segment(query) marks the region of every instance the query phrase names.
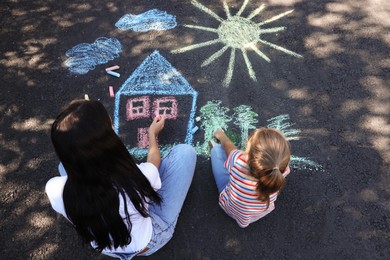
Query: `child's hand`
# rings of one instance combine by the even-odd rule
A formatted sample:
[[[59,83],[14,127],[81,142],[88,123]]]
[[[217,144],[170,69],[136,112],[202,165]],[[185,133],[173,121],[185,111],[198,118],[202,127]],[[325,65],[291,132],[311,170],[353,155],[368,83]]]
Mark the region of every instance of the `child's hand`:
[[[214,137],[220,141],[222,141],[220,140],[226,136],[225,132],[221,129],[218,129],[216,132],[215,130]]]
[[[157,136],[160,131],[164,128],[165,119],[164,116],[158,115],[154,117],[154,119],[149,128],[148,132],[153,135],[156,136]]]

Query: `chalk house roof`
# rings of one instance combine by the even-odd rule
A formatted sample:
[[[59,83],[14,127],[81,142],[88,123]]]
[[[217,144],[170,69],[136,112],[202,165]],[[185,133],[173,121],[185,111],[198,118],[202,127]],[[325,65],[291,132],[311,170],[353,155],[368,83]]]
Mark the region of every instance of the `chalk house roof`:
[[[190,85],[184,77],[156,50],[143,61],[141,65],[137,68],[125,82],[120,89],[118,95],[124,94],[125,95],[145,94],[170,95],[175,95],[196,94],[195,90]]]

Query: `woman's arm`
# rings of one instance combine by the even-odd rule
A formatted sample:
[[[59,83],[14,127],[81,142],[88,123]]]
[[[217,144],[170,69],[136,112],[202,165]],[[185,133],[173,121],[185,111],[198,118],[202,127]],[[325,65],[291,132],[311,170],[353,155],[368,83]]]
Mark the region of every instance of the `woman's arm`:
[[[227,156],[229,156],[230,152],[238,148],[232,143],[232,142],[222,129],[218,129],[214,134],[214,137],[219,140]]]
[[[147,158],[147,162],[149,162],[153,164],[158,168],[159,168],[161,160],[160,150],[159,150],[157,142],[158,133],[163,129],[165,121],[164,117],[159,115],[155,117],[149,128],[148,132],[149,138],[149,146]]]

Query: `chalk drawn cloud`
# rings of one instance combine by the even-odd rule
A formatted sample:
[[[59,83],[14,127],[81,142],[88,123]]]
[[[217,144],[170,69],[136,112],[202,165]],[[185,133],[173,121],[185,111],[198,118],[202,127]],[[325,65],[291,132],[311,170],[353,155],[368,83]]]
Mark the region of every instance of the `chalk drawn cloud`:
[[[153,9],[138,15],[127,14],[120,18],[120,20],[114,25],[118,28],[122,30],[131,30],[139,32],[145,32],[153,30],[168,30],[176,27],[177,25],[176,21],[176,17],[167,13],[167,12],[156,9]]]
[[[69,69],[72,73],[81,74],[85,74],[89,71],[95,69],[96,65],[104,64],[113,59],[118,58],[122,48],[121,43],[115,38],[110,38],[100,37],[92,43],[82,43],[75,46],[64,54],[69,58],[65,62],[65,64]]]

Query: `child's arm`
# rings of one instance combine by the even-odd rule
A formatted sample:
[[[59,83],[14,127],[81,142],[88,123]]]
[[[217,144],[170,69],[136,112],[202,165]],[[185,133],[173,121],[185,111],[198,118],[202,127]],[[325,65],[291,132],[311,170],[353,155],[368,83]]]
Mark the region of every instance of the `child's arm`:
[[[232,142],[222,129],[218,129],[214,134],[214,137],[218,139],[220,142],[227,156],[229,156],[230,152],[233,150],[237,149],[237,148]]]
[[[159,115],[155,117],[149,128],[148,132],[149,136],[149,146],[147,158],[147,162],[149,162],[153,164],[158,168],[159,168],[161,160],[160,151],[158,147],[157,140],[158,133],[162,130],[164,126],[165,118]]]

